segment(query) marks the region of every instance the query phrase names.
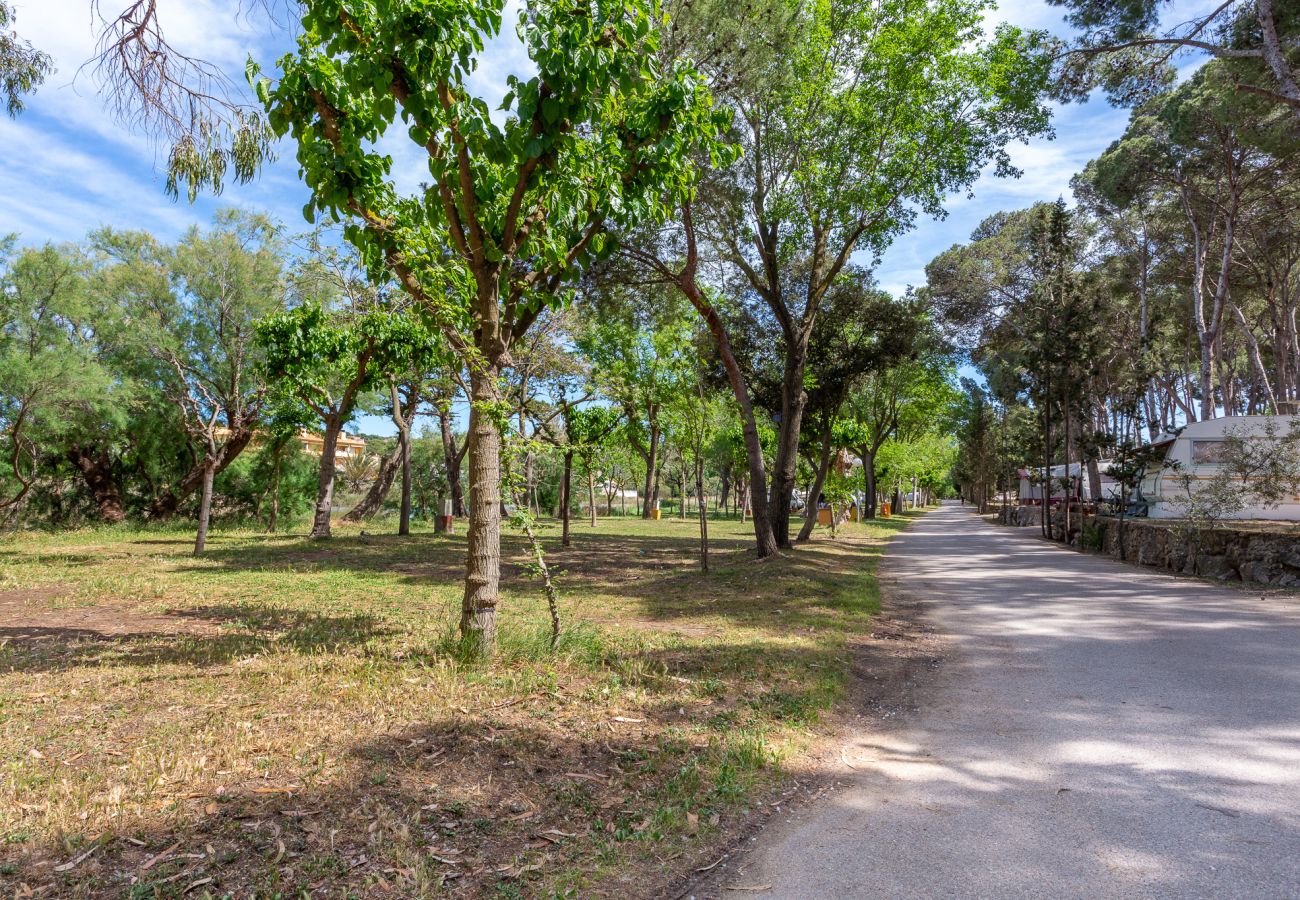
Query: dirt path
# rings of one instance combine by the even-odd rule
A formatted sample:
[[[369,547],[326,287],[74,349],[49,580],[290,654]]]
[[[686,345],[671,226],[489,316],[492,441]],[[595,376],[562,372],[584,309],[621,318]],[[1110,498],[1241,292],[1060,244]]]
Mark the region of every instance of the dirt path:
[[[959,507],[946,506],[921,520],[892,543],[885,575],[925,606],[948,648],[940,671],[922,674],[915,714],[867,716],[865,727],[844,747],[842,786],[788,820],[773,822],[736,863],[695,896],[810,898],[889,897],[1300,897],[1300,599],[1254,594],[1156,574],[1055,547],[1029,535],[990,526]]]

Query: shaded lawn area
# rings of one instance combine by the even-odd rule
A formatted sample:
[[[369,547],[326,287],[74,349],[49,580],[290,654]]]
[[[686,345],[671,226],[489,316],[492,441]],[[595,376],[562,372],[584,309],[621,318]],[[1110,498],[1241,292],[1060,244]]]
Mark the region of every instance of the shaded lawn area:
[[[489,663],[460,659],[453,638],[462,586],[464,535],[378,535],[389,523],[343,528],[328,542],[248,532],[217,532],[202,560],[191,558],[188,532],[123,528],[15,536],[0,543],[0,889],[21,896],[291,896],[644,896],[705,859],[752,806],[772,793],[814,735],[818,716],[843,696],[851,661],[847,640],[865,630],[879,600],[872,572],[888,537],[907,521],[896,518],[841,530],[762,564],[752,558],[747,524],[713,522],[713,573],[698,572],[695,522],[603,519],[597,529],[575,522],[574,548],[559,549],[556,527],[545,528],[550,563],[559,570],[566,630],[556,653],[549,652],[543,591],[526,575],[523,539],[505,537],[501,653]]]

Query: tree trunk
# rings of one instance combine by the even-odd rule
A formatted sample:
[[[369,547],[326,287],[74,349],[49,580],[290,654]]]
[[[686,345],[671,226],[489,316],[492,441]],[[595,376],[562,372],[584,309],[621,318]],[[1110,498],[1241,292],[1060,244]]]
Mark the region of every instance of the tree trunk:
[[[877,515],[877,489],[874,468],[875,450],[865,445],[858,452],[862,460],[863,472],[864,504],[863,519],[875,519]]]
[[[197,490],[201,488],[204,475],[204,462],[200,458],[182,478],[153,501],[147,515],[150,520],[166,520],[175,515],[181,503]],[[248,445],[252,437],[252,430],[248,427],[234,428],[218,452],[214,474],[220,474]]]
[[[272,492],[271,505],[267,529],[269,533],[275,533],[277,529],[280,503],[280,480],[282,460],[284,450],[284,446],[277,446],[273,453]]]
[[[411,463],[411,446],[409,424],[407,429],[401,434],[399,439],[402,450],[401,457],[401,493],[399,517],[399,535],[407,537],[410,533],[411,504],[412,494]]]
[[[705,321],[716,346],[741,413],[748,468],[748,509],[752,517],[758,556],[764,558],[775,554],[778,549],[767,500],[767,479],[760,438],[756,424],[752,402],[739,365],[736,360],[723,322],[692,278],[678,284]],[[740,521],[744,522],[746,506],[742,503]]]
[[[211,509],[214,476],[216,463],[214,447],[205,455],[204,462],[201,495],[198,517],[198,527],[193,552],[195,556],[201,555],[204,551],[209,528]]]
[[[475,645],[479,652],[490,654],[495,651],[500,570],[500,436],[494,419],[482,409],[500,401],[496,366],[471,367],[471,404],[468,443],[470,488],[465,586],[460,627],[462,637]]]
[[[657,420],[652,416],[650,423],[650,438],[646,458],[646,474],[644,491],[645,497],[642,513],[643,519],[650,519],[658,493],[658,449],[660,434],[659,426]]]
[[[401,465],[404,448],[404,443],[399,433],[399,439],[393,450],[381,458],[376,476],[363,498],[349,511],[343,517],[343,521],[352,522],[359,522],[370,518],[380,510],[395,481]]]
[[[803,385],[806,343],[802,346],[787,346],[787,356],[782,388],[782,405],[776,457],[773,468],[770,497],[772,525],[775,542],[780,547],[790,547],[789,521],[792,495],[796,478],[799,437],[803,412],[807,399]]]
[[[109,524],[121,523],[125,518],[125,509],[119,487],[112,474],[110,461],[106,452],[102,450],[96,451],[74,444],[67,450],[67,458],[80,472],[102,521]]]
[[[439,408],[438,414],[450,495],[452,503],[452,514],[460,519],[466,516],[466,510],[460,472],[460,465],[466,448],[457,449],[454,432],[452,431],[450,411]]]
[[[571,478],[573,454],[573,450],[566,450],[563,457],[564,461],[560,495],[560,511],[562,522],[562,546],[570,547],[570,536]]]
[[[593,529],[597,527],[597,505],[594,476],[594,467],[590,459],[587,463],[588,486],[590,513],[590,525]]]
[[[335,415],[326,420],[319,468],[318,487],[313,524],[310,537],[319,539],[329,537],[331,533],[331,525],[332,497],[336,474],[336,459],[337,441],[343,425],[341,416]]]
[[[704,464],[702,456],[696,453],[695,462],[695,478],[697,495],[700,499],[698,506],[700,529],[700,549],[701,567],[703,572],[709,572],[709,557],[707,511],[707,504],[703,502],[704,476]]]
[[[818,509],[818,499],[821,493],[830,466],[832,437],[829,423],[823,433],[819,454],[819,458],[813,481],[806,499],[804,521],[796,540],[801,542],[807,541],[817,523]]]

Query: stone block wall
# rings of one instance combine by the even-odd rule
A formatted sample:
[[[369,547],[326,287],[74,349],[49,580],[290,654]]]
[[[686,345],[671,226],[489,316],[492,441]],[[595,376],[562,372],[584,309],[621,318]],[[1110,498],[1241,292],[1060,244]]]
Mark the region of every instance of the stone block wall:
[[[1222,527],[1210,529],[1189,530],[1166,522],[1140,518],[1123,520],[1124,553],[1120,552],[1120,520],[1109,516],[1089,517],[1085,524],[1077,509],[1071,512],[1070,545],[1102,552],[1129,562],[1178,573],[1238,582],[1291,587],[1300,586],[1300,526],[1293,531]],[[1014,507],[998,517],[1006,524],[1020,526],[1039,525],[1040,507]],[[1064,523],[1063,510],[1054,507],[1050,519],[1054,535],[1059,541]]]

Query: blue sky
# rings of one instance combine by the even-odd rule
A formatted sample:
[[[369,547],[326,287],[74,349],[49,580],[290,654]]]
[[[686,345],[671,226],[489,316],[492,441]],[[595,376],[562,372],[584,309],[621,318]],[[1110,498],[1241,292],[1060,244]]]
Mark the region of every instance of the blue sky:
[[[17,232],[29,244],[79,240],[90,230],[103,225],[151,231],[165,239],[175,238],[191,225],[207,223],[218,206],[232,204],[264,210],[294,229],[307,227],[300,214],[308,195],[298,180],[291,149],[282,145],[279,158],[254,184],[228,186],[221,198],[204,197],[194,204],[169,201],[164,194],[160,148],[119,125],[105,110],[91,71],[78,69],[94,54],[95,24],[88,0],[15,0],[18,32],[55,57],[58,69],[16,121],[0,117],[0,144],[5,150],[0,173],[0,233]],[[971,196],[952,196],[944,220],[923,219],[887,251],[876,273],[881,286],[896,293],[924,282],[924,264],[952,244],[966,240],[979,221],[990,213],[1068,194],[1070,177],[1124,131],[1128,113],[1098,101],[1056,109],[1054,139],[1043,138],[1012,148],[1012,157],[1025,174],[1019,179],[980,178]],[[269,70],[285,45],[267,26],[231,14],[236,0],[161,0],[160,15],[168,40],[182,50],[203,57],[240,77],[249,54]],[[509,24],[503,37],[488,48],[479,63],[478,86],[484,96],[501,96],[506,75],[527,65]],[[1004,0],[992,20],[1062,32],[1061,13],[1040,0]],[[415,186],[425,169],[409,142],[393,142],[392,151],[400,181]],[[392,431],[383,419],[358,423],[364,431]],[[106,11],[125,4],[125,0],[104,0]]]

